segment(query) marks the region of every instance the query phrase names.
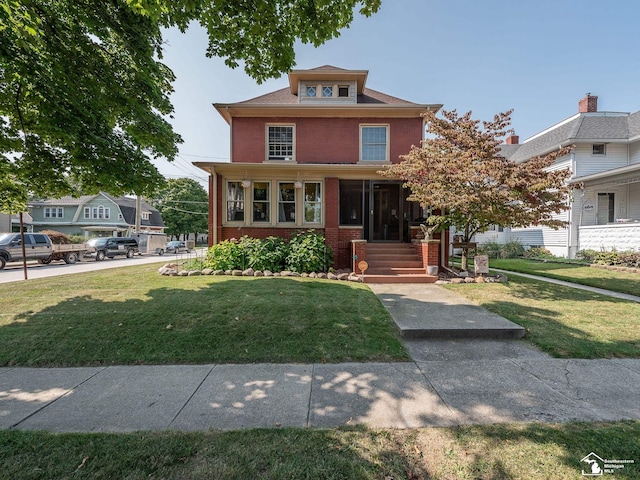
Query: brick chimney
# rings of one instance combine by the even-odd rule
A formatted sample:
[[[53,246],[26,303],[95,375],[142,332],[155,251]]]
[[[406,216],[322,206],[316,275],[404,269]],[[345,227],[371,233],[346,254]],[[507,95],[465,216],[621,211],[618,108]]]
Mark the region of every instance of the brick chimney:
[[[597,105],[598,96],[593,96],[588,92],[585,97],[579,100],[579,113],[598,112]]]
[[[519,136],[514,134],[513,134],[506,138],[505,143],[508,145],[515,145],[519,144]]]

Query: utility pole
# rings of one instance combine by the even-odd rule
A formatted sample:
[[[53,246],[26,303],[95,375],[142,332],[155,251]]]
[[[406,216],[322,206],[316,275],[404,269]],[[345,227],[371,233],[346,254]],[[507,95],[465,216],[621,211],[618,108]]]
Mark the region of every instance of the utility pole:
[[[141,227],[141,214],[142,216],[141,208],[142,198],[141,196],[137,194],[136,197],[136,205],[135,226],[135,232],[136,234],[140,233]]]

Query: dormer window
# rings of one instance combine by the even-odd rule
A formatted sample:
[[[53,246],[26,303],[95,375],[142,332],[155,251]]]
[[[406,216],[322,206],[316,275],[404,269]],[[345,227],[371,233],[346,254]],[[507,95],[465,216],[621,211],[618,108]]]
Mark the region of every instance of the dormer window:
[[[592,147],[592,154],[595,155],[606,155],[606,146],[603,142],[598,144],[593,144]]]
[[[323,86],[322,89],[322,97],[333,97],[333,86]]]
[[[307,86],[306,89],[306,96],[309,97],[316,97],[316,95],[317,91],[315,86]]]
[[[349,95],[349,87],[347,86],[339,86],[338,89],[338,97],[348,97]]]

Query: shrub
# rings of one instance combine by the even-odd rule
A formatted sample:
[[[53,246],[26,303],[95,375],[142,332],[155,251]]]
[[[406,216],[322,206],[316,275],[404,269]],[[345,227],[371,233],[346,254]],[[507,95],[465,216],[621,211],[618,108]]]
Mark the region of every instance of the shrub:
[[[522,257],[524,253],[524,248],[520,242],[516,240],[510,240],[509,242],[505,243],[502,247],[500,254],[502,258],[513,258]]]
[[[495,241],[491,241],[477,246],[477,254],[482,255],[486,255],[490,258],[500,258],[502,245]]]
[[[232,240],[226,240],[210,247],[207,252],[205,260],[206,267],[216,270],[223,270],[244,269],[247,263],[244,253],[240,245],[241,244],[234,239]]]
[[[548,258],[550,259],[555,257],[550,251],[542,247],[534,247],[524,252],[524,258]]]
[[[275,271],[280,271],[284,269],[286,264],[286,259],[289,251],[289,247],[285,240],[280,237],[271,236],[263,239],[258,239],[244,236],[239,245],[244,249],[247,260],[248,267],[262,271],[266,270]]]
[[[577,253],[576,257],[581,260],[583,260],[588,263],[594,263],[596,257],[598,253],[596,250],[595,250],[585,249],[587,250],[582,250]]]
[[[332,263],[333,258],[333,254],[330,247],[326,245],[324,236],[313,232],[312,230],[298,232],[289,242],[289,251],[286,262],[286,268],[292,271],[301,273],[308,272],[326,272]]]

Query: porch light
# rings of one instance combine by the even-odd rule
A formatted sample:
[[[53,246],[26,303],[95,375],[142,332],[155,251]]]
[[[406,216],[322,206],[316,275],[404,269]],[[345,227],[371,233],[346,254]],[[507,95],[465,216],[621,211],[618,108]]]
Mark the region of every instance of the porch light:
[[[298,181],[297,180],[294,184],[295,189],[302,189],[303,186],[302,182]]]
[[[244,180],[243,179],[242,184],[244,188],[249,188],[251,185],[251,180]]]

